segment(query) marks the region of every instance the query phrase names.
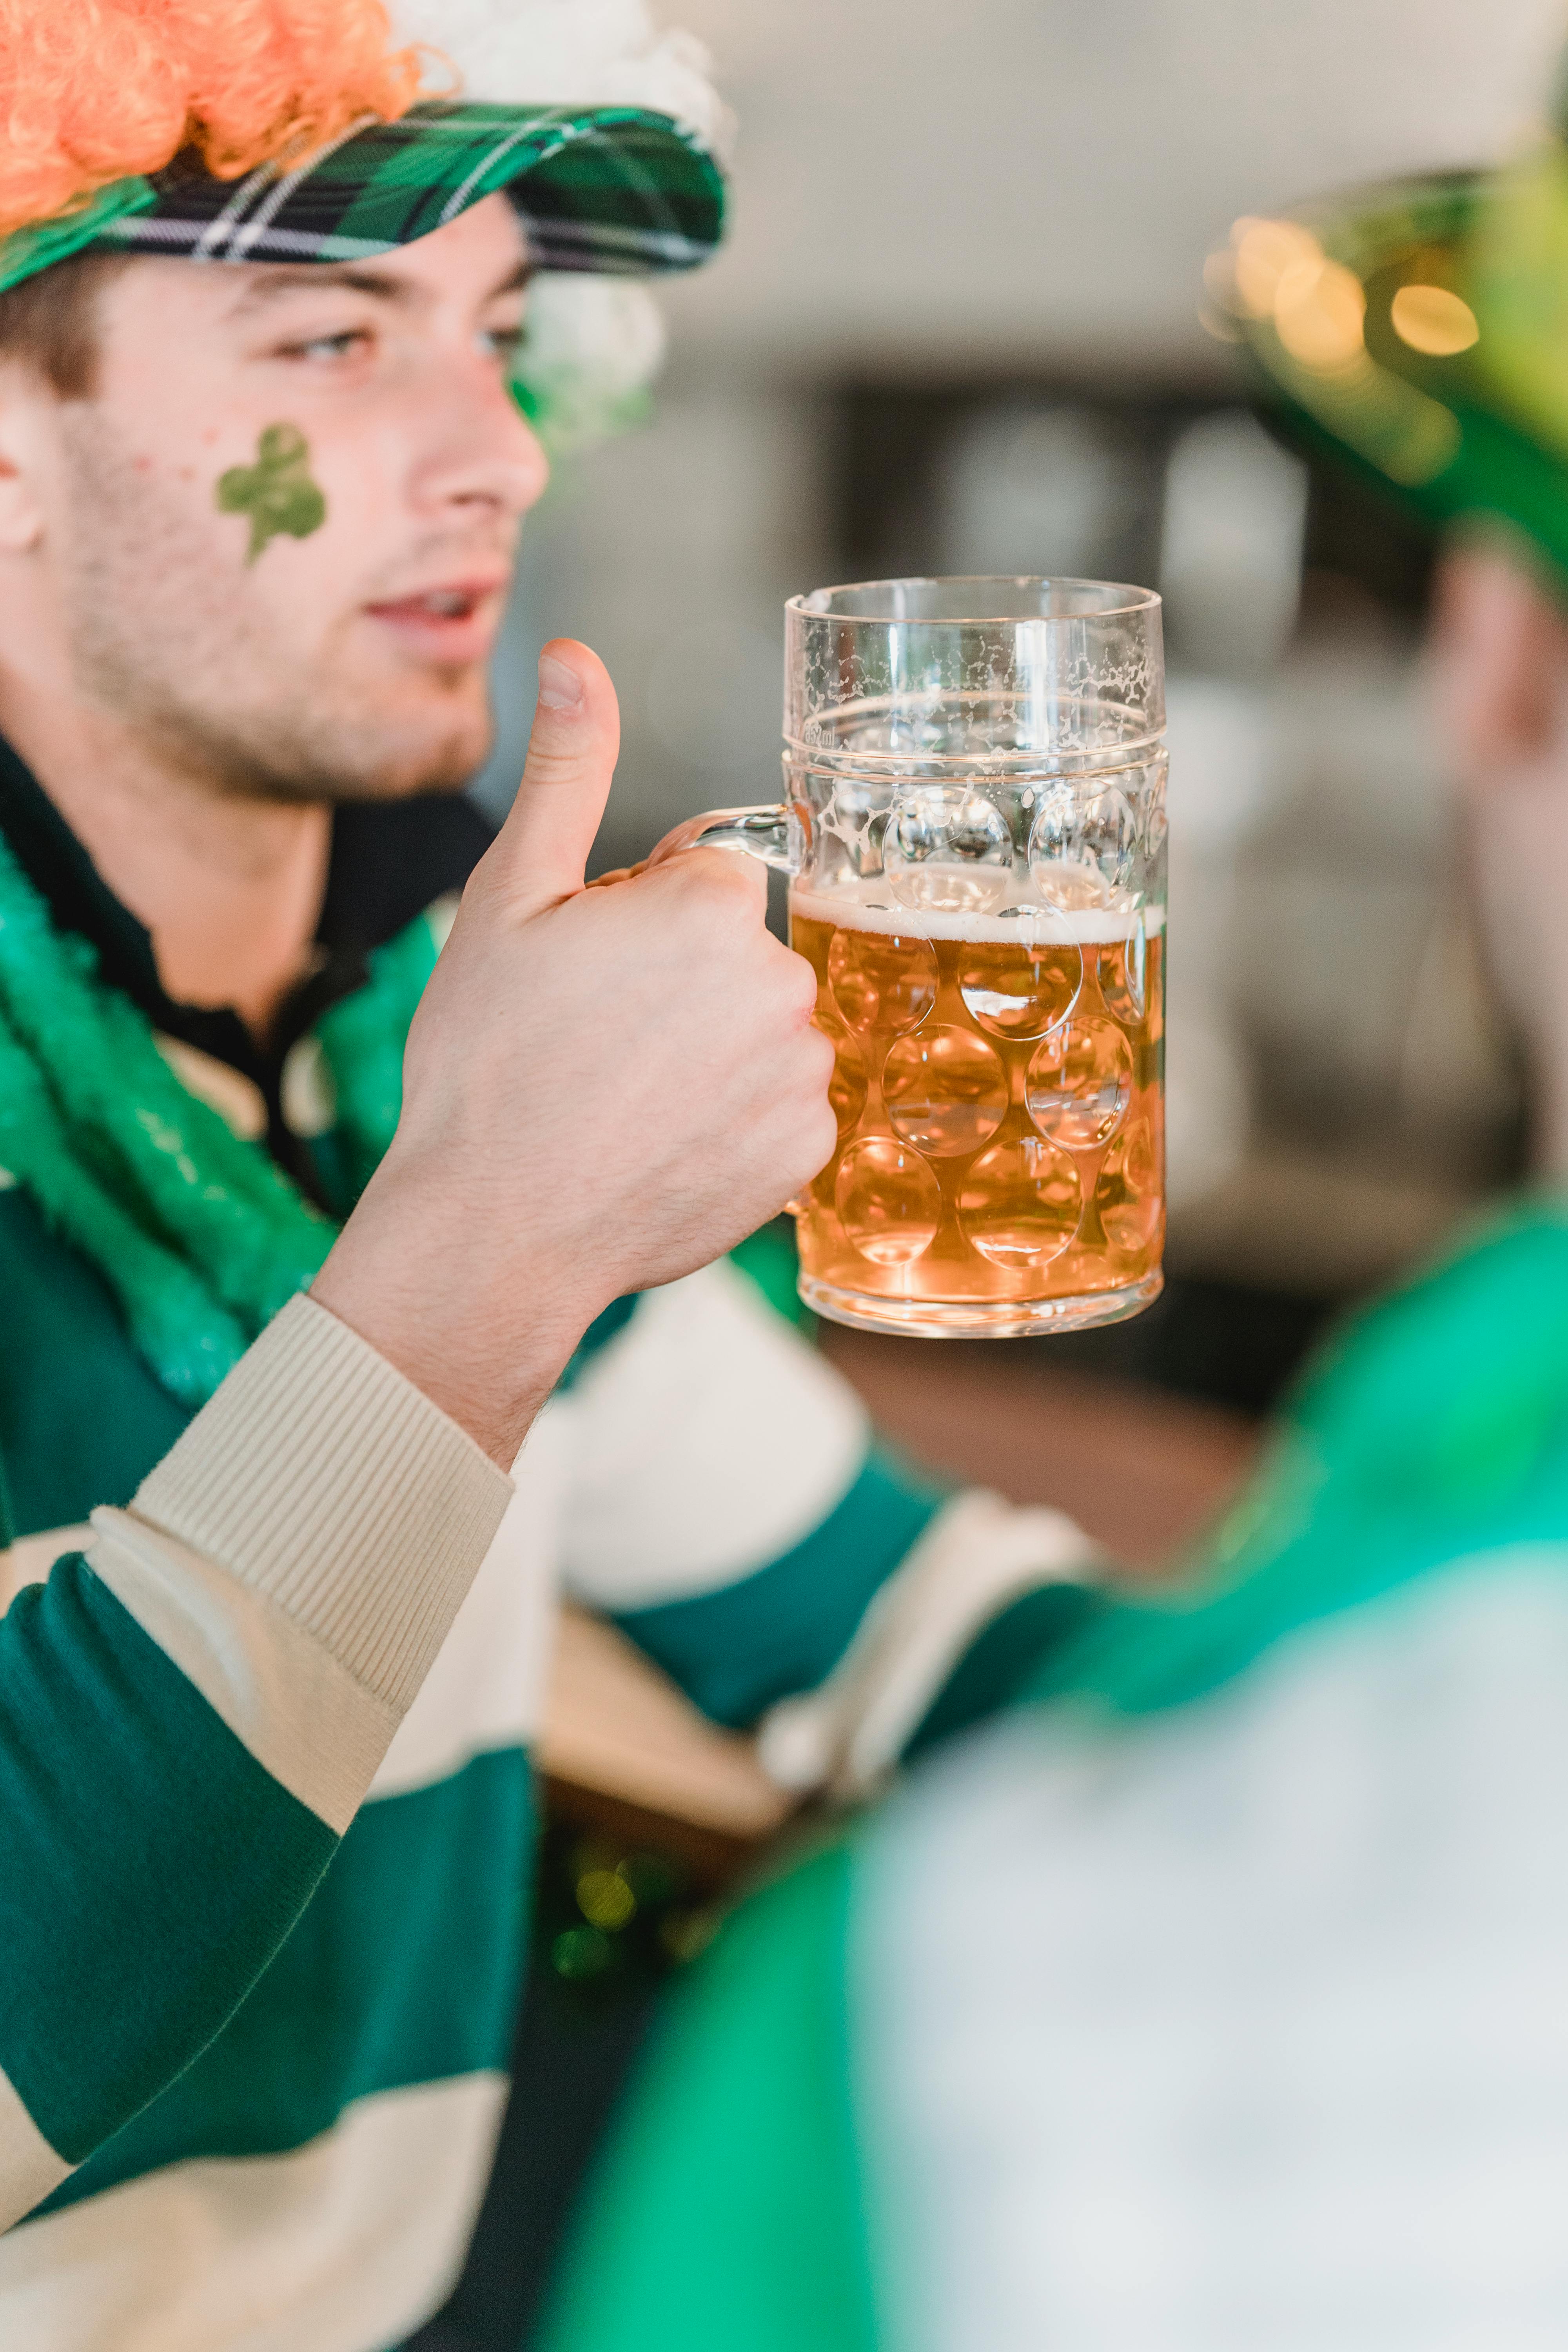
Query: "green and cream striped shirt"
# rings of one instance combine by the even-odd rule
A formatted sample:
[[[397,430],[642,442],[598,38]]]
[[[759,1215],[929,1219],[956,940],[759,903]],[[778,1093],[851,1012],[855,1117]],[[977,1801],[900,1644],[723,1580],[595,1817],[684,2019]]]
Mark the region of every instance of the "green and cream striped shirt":
[[[136,1354],[102,1275],[47,1229],[26,1187],[0,1183],[0,2344],[54,2352],[384,2352],[440,2305],[464,2253],[493,2151],[523,1973],[533,1830],[530,1755],[562,1596],[606,1614],[720,1724],[760,1727],[763,1761],[791,1787],[872,1785],[914,1738],[1007,1690],[1048,1630],[1039,1612],[1089,1554],[1068,1522],[980,1495],[942,1496],[879,1453],[859,1402],[742,1273],[722,1264],[603,1317],[506,1481],[412,1389],[310,1303],[289,1307],[194,1423]],[[199,1050],[176,1061],[182,1083],[203,1085]]]

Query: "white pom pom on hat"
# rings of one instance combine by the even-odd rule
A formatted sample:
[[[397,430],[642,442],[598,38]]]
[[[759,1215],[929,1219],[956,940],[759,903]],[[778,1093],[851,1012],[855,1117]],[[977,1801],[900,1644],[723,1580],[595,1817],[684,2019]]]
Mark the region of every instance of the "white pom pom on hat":
[[[643,0],[389,0],[389,14],[399,42],[421,42],[457,68],[467,99],[502,104],[626,104],[669,114],[724,161],[733,142],[733,118],[713,87],[708,53],[693,37],[678,29],[656,30]],[[443,85],[438,65],[431,76],[433,91]]]
[[[668,114],[724,161],[733,145],[734,119],[711,83],[709,54],[692,36],[677,29],[657,30],[643,0],[389,0],[389,12],[398,41],[421,43],[432,50],[431,91],[450,87],[442,61],[461,78],[460,97],[499,104],[629,105]],[[633,419],[664,358],[666,337],[661,310],[647,287],[622,279],[554,275],[537,279],[530,297],[530,340],[519,367],[552,456],[574,454]]]

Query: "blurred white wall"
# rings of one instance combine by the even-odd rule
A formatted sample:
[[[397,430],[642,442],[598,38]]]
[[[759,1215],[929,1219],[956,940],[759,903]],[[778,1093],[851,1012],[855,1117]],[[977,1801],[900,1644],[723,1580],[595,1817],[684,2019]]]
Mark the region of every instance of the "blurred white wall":
[[[855,367],[905,373],[1039,370],[1226,381],[1234,361],[1198,326],[1203,258],[1235,216],[1361,174],[1489,156],[1525,132],[1544,102],[1568,15],[1558,0],[654,0],[708,44],[740,121],[730,242],[713,266],[664,289],[673,353],[655,425],[588,462],[531,529],[518,611],[500,673],[504,730],[483,794],[503,803],[518,771],[536,643],[559,629],[591,636],[624,681],[630,723],[614,834],[632,841],[710,799],[766,791],[777,695],[763,656],[784,593],[818,583],[831,555],[816,397]],[[705,666],[679,652],[679,626],[710,636]]]
[[[957,357],[1204,364],[1208,355],[1195,318],[1201,262],[1234,218],[1363,174],[1486,159],[1519,135],[1542,106],[1568,17],[1559,0],[668,0],[668,11],[710,44],[742,123],[732,243],[713,268],[673,295],[668,310],[689,352],[745,353],[787,370],[889,357],[950,362]]]

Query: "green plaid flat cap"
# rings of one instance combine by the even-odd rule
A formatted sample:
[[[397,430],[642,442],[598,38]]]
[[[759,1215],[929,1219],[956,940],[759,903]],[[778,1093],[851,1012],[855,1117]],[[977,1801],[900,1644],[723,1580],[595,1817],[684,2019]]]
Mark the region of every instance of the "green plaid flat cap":
[[[525,225],[533,254],[546,270],[634,276],[693,268],[710,257],[721,236],[726,190],[718,163],[698,138],[664,114],[631,106],[527,107],[451,102],[420,104],[396,121],[366,121],[294,168],[266,164],[238,181],[218,181],[188,154],[144,179],[121,181],[79,212],[19,231],[0,245],[0,289],[91,246],[216,262],[354,262],[415,242],[495,192],[506,191]]]

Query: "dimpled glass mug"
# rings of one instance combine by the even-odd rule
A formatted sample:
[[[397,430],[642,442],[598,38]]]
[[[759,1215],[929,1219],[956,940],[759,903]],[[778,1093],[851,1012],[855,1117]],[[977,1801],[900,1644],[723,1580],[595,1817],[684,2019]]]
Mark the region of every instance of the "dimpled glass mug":
[[[1070,579],[899,580],[821,590],[787,604],[784,803],[714,814],[687,837],[748,851],[789,872],[791,940],[818,974],[817,1022],[836,1044],[834,1158],[796,1202],[802,1299],[825,1317],[888,1332],[963,1337],[1037,1334],[1118,1320],[1159,1295],[1163,1228],[1164,719],[1160,598],[1136,587]]]

